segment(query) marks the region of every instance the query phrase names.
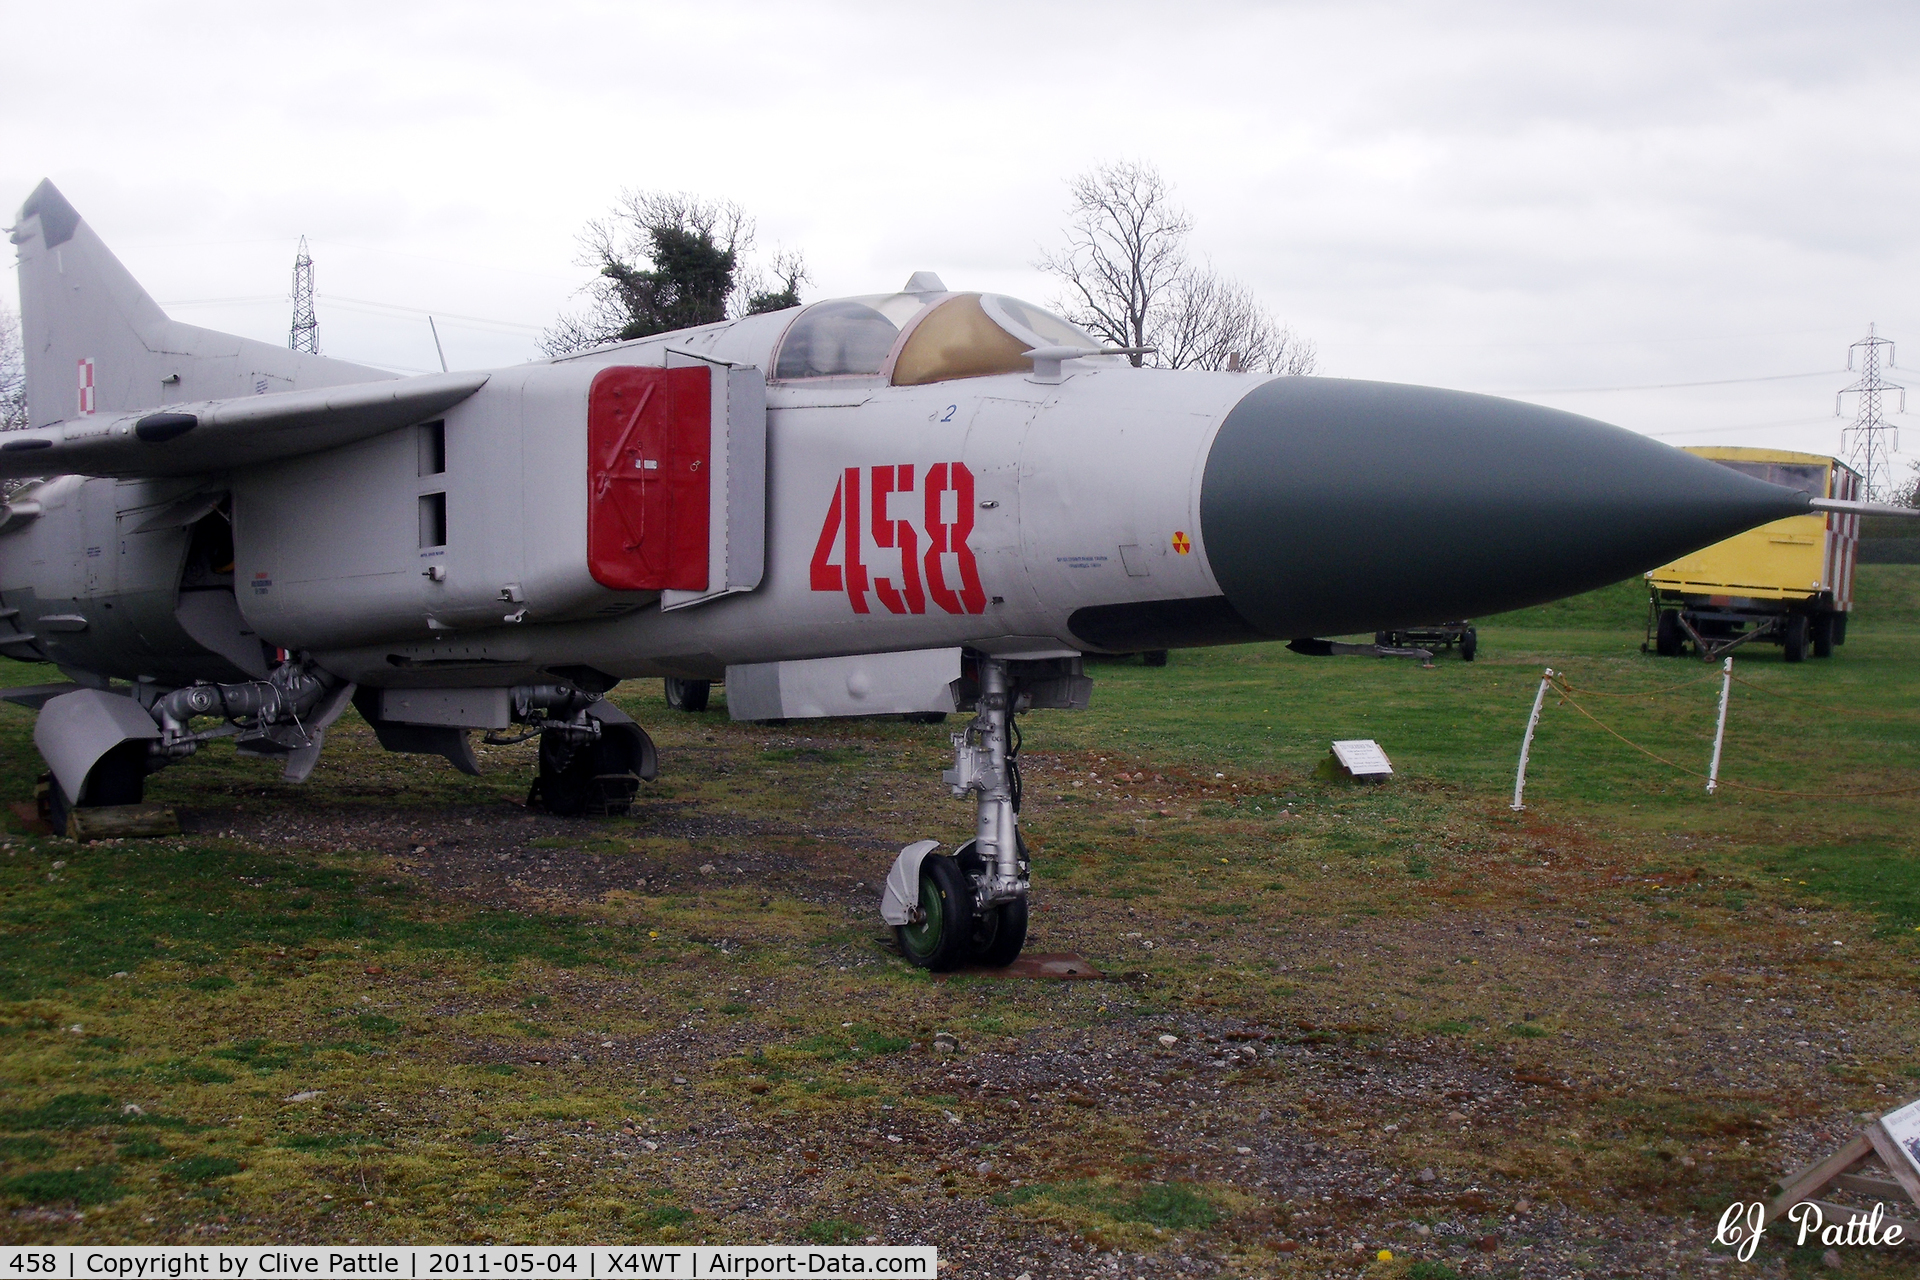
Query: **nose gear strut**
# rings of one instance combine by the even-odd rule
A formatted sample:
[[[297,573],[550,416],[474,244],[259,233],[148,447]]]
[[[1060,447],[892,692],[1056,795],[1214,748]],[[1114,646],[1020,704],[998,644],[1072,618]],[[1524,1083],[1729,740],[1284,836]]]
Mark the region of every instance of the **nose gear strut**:
[[[1028,925],[1029,859],[1017,826],[1021,795],[1019,764],[1020,735],[1014,721],[1016,695],[1005,659],[982,658],[978,665],[978,693],[974,717],[963,732],[952,735],[956,762],[942,777],[956,797],[974,793],[976,805],[975,836],[950,855],[939,854],[935,841],[920,841],[903,849],[888,876],[882,900],[882,918],[894,927],[903,954],[914,964],[939,972],[971,964],[999,967],[1012,963],[1024,945]]]

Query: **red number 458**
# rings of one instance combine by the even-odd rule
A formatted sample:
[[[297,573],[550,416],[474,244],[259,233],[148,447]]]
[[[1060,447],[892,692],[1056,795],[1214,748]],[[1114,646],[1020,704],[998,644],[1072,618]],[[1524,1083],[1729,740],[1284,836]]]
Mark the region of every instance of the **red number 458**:
[[[914,504],[916,466],[905,464],[847,468],[836,484],[810,565],[810,587],[816,591],[845,591],[854,613],[870,614],[869,591],[890,613],[924,614],[929,597],[945,613],[982,614],[986,601],[975,557],[967,542],[974,525],[974,478],[965,464],[955,461],[928,465],[920,503]],[[875,549],[898,554],[898,580],[872,572],[893,558],[876,552],[871,571],[868,560],[868,537]],[[869,512],[866,534],[862,529],[862,508]],[[894,513],[899,507],[909,512],[903,519]]]

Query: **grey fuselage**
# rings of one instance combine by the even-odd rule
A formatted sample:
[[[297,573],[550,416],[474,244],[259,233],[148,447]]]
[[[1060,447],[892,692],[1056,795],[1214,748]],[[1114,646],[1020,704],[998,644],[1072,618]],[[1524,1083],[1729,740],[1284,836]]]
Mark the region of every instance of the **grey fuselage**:
[[[1113,357],[1019,358],[1013,370],[972,376],[906,375],[914,327],[955,299],[976,310],[980,296],[931,291],[886,299],[910,318],[874,373],[816,376],[788,347],[804,318],[850,302],[761,315],[497,371],[403,380],[190,329],[168,322],[54,192],[17,229],[29,334],[35,422],[0,449],[0,474],[84,469],[16,493],[0,537],[0,653],[54,661],[71,673],[173,685],[261,676],[283,649],[363,688],[516,687],[561,668],[632,677],[720,678],[729,665],[956,647],[1010,657],[1141,650],[1370,631],[1489,613],[1587,590],[1805,506],[1804,498],[1593,420],[1504,399],[1394,384],[1136,367]],[[708,398],[676,419],[699,447],[643,443],[647,389],[697,386]],[[679,466],[676,529],[666,530],[646,486]],[[193,344],[218,339],[235,348],[210,375]],[[45,390],[78,363],[82,398]],[[678,568],[637,565],[659,538]],[[695,370],[678,382],[633,370]]]

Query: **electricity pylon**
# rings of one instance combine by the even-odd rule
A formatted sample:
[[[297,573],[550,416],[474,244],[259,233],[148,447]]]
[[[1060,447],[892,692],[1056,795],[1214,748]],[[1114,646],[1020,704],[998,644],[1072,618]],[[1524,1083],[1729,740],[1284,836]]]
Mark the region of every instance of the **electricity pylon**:
[[[289,349],[318,355],[316,334],[317,324],[314,309],[314,269],[304,235],[300,240],[293,272],[293,316],[289,339]]]
[[[1894,367],[1894,343],[1877,337],[1871,323],[1868,337],[1849,346],[1848,371],[1854,371],[1857,352],[1861,377],[1836,395],[1836,417],[1840,414],[1845,395],[1858,394],[1855,422],[1843,429],[1843,443],[1849,465],[1861,475],[1869,501],[1888,501],[1893,494],[1892,455],[1898,448],[1898,430],[1882,421],[1882,394],[1889,391],[1899,392],[1899,412],[1905,413],[1904,387],[1884,380],[1880,374],[1882,346],[1886,348],[1886,366]]]

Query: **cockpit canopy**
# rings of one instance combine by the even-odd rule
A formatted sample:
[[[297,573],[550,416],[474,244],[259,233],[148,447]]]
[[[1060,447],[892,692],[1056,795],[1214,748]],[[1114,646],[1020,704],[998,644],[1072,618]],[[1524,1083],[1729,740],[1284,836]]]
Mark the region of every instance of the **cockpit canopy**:
[[[894,385],[919,385],[952,379],[1031,371],[1034,363],[1024,353],[1041,347],[1071,347],[1097,351],[1103,344],[1066,320],[1038,306],[995,293],[903,292],[826,301],[805,308],[786,331],[774,364],[776,380],[885,376]]]

